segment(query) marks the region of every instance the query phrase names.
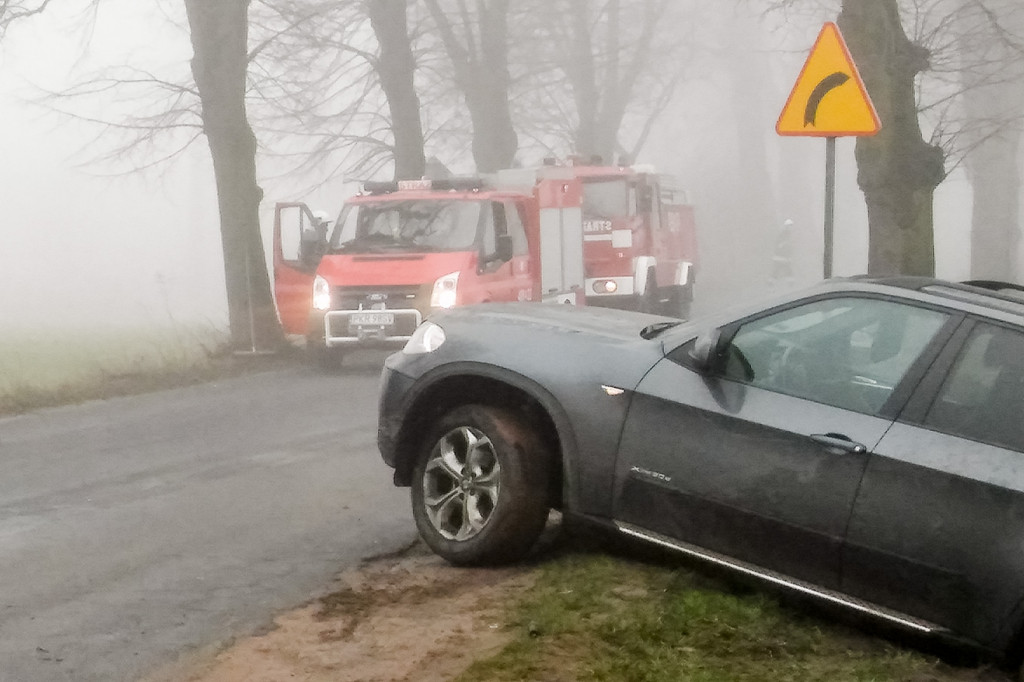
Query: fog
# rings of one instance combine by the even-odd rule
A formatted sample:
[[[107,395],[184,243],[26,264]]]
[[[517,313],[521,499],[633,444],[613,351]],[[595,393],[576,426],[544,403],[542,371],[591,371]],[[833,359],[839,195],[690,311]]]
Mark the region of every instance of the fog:
[[[755,17],[723,12],[717,29],[726,41],[717,61],[711,63],[704,76],[685,85],[684,108],[663,123],[662,141],[649,145],[650,161],[682,177],[697,210],[701,257],[699,297],[712,304],[755,295],[772,285],[770,271],[775,241],[784,220],[792,220],[795,244],[793,255],[794,286],[813,283],[823,276],[826,143],[823,138],[777,136],[774,126],[824,21],[835,21],[833,12],[791,18],[783,33],[764,26]],[[867,268],[867,213],[863,195],[856,183],[855,137],[837,138],[835,191],[833,276],[861,275]],[[954,171],[936,190],[934,200],[936,276],[960,280],[969,278],[971,191],[962,171]],[[763,153],[774,173],[765,187],[745,173],[744,157]],[[765,205],[776,205],[778,213],[767,213]],[[740,140],[737,131],[745,131],[748,139]]]
[[[152,18],[133,13],[129,4],[114,4],[115,16],[102,16],[87,47],[72,29],[80,16],[52,14],[13,29],[4,40],[0,73],[0,111],[4,120],[0,135],[0,190],[4,214],[0,229],[0,326],[50,328],[66,332],[75,328],[100,326],[210,323],[222,326],[226,318],[216,203],[208,152],[198,145],[169,169],[127,175],[122,165],[90,162],[102,147],[88,147],[99,128],[55,114],[25,100],[37,97],[36,87],[58,89],[98,65],[154,55]],[[173,31],[165,30],[161,59],[180,58],[186,45],[175,48]]]
[[[58,88],[103,63],[186,61],[191,53],[186,32],[138,8],[144,3],[108,2],[83,58],[81,39],[68,29],[74,16],[45,16],[9,32],[0,50],[0,159],[0,194],[5,215],[0,227],[0,327],[69,328],[98,325],[227,323],[216,203],[209,153],[202,140],[169,166],[137,174],[111,175],[125,168],[89,162],[103,146],[85,148],[98,131],[96,126],[49,114],[25,101],[35,86]],[[663,115],[639,160],[680,176],[697,211],[702,264],[697,296],[716,304],[765,290],[776,236],[783,220],[792,219],[797,242],[793,255],[794,287],[821,278],[825,161],[825,141],[817,138],[781,138],[774,134],[774,124],[820,26],[835,16],[824,13],[789,27],[786,34],[760,33],[756,21],[723,15],[719,29],[729,36],[735,21],[735,41],[684,85],[676,106]],[[854,138],[840,138],[837,148],[834,275],[849,275],[865,271],[867,248],[866,211],[855,177]],[[968,277],[970,189],[960,172],[953,172],[934,195],[937,275],[956,279]],[[316,177],[272,177],[261,160],[265,194],[262,229],[268,253],[273,201],[299,199],[334,213],[352,187],[334,179],[314,192],[301,190],[316,183]],[[761,81],[748,106],[736,111],[735,64],[743,58],[758,65]],[[745,155],[765,153],[776,175],[753,183],[742,168]],[[764,194],[773,195],[779,213],[768,214],[761,208]]]

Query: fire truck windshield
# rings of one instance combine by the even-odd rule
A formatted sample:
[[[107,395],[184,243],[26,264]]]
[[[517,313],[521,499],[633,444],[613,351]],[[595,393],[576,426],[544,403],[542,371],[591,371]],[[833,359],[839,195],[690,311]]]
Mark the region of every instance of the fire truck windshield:
[[[582,210],[584,220],[610,219],[616,217],[630,215],[630,190],[625,179],[595,180],[586,180],[583,184]]]
[[[461,251],[475,249],[483,222],[490,217],[490,206],[486,202],[474,201],[405,200],[401,201],[383,201],[377,204],[363,203],[346,205],[332,235],[331,246],[332,251],[357,252]]]

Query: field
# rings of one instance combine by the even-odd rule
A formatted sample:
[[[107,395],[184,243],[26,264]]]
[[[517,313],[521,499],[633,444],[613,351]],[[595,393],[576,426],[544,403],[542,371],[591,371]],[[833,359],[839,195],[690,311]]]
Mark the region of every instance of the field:
[[[161,329],[121,328],[109,330],[72,330],[50,331],[7,329],[0,336],[0,414],[15,414],[38,408],[203,381],[233,369],[230,355],[225,352],[226,340],[224,333],[210,327],[180,327]]]

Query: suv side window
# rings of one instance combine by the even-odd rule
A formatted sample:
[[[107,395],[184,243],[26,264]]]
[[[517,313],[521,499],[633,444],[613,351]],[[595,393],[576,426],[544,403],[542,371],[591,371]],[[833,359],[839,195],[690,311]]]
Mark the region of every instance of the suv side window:
[[[945,313],[887,300],[848,297],[822,299],[777,312],[745,323],[737,330],[725,354],[724,376],[762,388],[868,414],[877,413],[906,373],[948,318]]]
[[[1024,413],[1024,333],[986,323],[979,323],[972,331],[941,388],[938,396],[926,415],[924,422],[929,427],[966,438],[1024,451],[1024,425],[1021,420]]]

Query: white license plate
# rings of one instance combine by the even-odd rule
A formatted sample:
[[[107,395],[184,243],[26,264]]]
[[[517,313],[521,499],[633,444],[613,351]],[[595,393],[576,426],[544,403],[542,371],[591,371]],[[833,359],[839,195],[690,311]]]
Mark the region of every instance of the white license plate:
[[[360,312],[358,313],[352,313],[349,317],[349,324],[353,326],[371,326],[394,325],[394,314],[390,312]]]

